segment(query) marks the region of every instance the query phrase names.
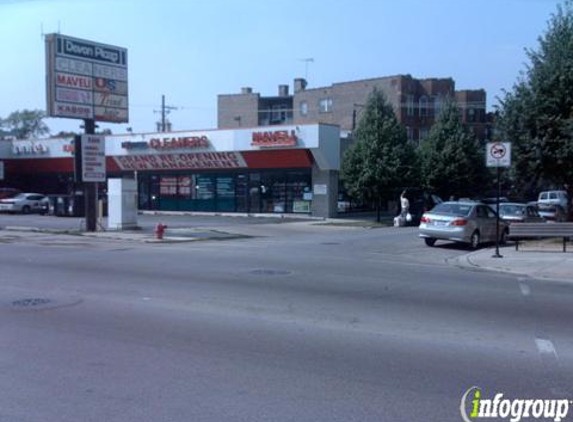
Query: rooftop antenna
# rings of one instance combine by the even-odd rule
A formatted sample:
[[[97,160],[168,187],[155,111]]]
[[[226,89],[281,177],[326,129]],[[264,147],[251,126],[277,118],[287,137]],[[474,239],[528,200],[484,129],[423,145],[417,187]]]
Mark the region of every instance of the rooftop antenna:
[[[314,58],[302,58],[297,60],[301,61],[305,63],[305,80],[308,80],[308,67],[309,63],[314,63]]]
[[[58,19],[58,29],[57,33],[60,34],[61,33],[60,30],[60,22]]]

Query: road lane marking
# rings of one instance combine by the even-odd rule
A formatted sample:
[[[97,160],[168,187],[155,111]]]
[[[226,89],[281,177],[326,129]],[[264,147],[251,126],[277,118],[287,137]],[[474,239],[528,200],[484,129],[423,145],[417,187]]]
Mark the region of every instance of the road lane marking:
[[[556,360],[558,360],[558,356],[556,351],[551,341],[549,340],[536,338],[535,341],[538,351],[541,355],[549,355],[553,356]]]

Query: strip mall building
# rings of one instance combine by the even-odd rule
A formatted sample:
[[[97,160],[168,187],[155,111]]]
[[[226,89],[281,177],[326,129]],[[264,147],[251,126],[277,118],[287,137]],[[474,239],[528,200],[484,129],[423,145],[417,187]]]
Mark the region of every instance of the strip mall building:
[[[106,136],[106,161],[108,177],[135,177],[138,184],[139,210],[194,211],[254,213],[304,213],[324,217],[336,216],[337,207],[338,179],[341,157],[341,143],[339,126],[320,124],[262,127],[245,129],[116,135]],[[0,158],[4,163],[5,172],[2,185],[32,192],[65,194],[73,190],[73,140],[69,138],[0,141]]]

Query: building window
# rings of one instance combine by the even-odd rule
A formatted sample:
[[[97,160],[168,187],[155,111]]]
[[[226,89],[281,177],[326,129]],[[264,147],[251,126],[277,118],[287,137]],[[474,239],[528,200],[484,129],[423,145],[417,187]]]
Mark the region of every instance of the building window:
[[[419,140],[420,142],[425,140],[428,136],[428,134],[429,132],[427,128],[420,128],[419,131]]]
[[[303,116],[307,116],[308,114],[308,105],[307,101],[301,101],[300,104],[299,111],[300,109],[300,114]]]
[[[475,120],[475,109],[473,108],[469,108],[468,111],[467,116],[468,114],[468,122],[474,122]]]
[[[428,100],[426,96],[422,96],[419,101],[419,115],[422,116],[427,116],[428,114]]]
[[[413,139],[413,131],[412,127],[407,126],[406,129],[407,139],[408,141],[412,141]]]
[[[414,116],[414,96],[412,95],[406,95],[406,104],[407,116]]]
[[[282,105],[273,105],[272,108],[271,119],[271,123],[283,123],[286,119],[286,108]]]
[[[319,109],[321,113],[327,113],[332,111],[332,99],[330,98],[324,98],[319,100]]]
[[[438,116],[440,114],[442,106],[443,101],[441,97],[440,96],[436,96],[434,100],[434,110],[435,116]]]

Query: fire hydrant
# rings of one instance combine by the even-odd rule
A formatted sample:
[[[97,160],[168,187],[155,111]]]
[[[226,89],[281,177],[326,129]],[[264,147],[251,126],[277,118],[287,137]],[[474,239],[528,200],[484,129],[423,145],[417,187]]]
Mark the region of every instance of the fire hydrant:
[[[155,229],[155,233],[156,237],[158,240],[162,240],[165,232],[165,230],[167,227],[168,226],[161,223],[158,223]]]

